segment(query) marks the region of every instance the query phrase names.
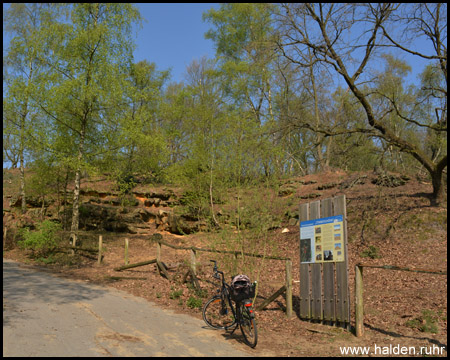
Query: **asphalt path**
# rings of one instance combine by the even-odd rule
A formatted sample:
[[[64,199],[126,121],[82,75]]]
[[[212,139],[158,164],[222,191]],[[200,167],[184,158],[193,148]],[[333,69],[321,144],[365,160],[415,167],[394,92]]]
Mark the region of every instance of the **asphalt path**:
[[[3,356],[56,356],[60,357],[73,356],[161,356],[229,357],[242,356],[251,356],[251,353],[238,349],[244,347],[235,337],[227,339],[223,331],[209,329],[203,321],[189,316],[162,309],[150,302],[118,290],[58,277],[3,258]]]

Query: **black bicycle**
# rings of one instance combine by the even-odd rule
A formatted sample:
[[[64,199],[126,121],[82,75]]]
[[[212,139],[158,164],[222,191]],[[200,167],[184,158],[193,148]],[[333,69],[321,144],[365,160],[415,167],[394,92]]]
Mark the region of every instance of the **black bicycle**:
[[[253,310],[252,298],[245,299],[234,301],[231,295],[231,286],[225,282],[223,272],[218,270],[216,260],[209,260],[214,263],[213,277],[221,281],[221,285],[217,292],[217,294],[207,301],[203,308],[203,318],[207,325],[213,328],[220,329],[230,329],[234,327],[232,334],[239,326],[243,335],[246,344],[253,348],[257,345],[257,330],[255,318],[255,314]],[[255,287],[255,282],[250,286]]]

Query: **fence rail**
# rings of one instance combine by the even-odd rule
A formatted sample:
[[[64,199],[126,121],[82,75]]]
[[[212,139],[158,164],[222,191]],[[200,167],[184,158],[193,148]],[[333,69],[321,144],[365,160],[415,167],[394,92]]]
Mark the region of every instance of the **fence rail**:
[[[362,264],[360,263],[355,265],[355,328],[356,336],[359,337],[364,335],[364,331],[363,290],[363,267],[373,268],[377,268],[391,270],[407,271],[412,272],[425,273],[441,275],[447,275],[447,271],[445,270],[426,269],[402,267],[393,265],[378,265]]]
[[[290,258],[284,257],[270,256],[258,254],[248,253],[243,252],[239,251],[219,250],[213,249],[207,249],[195,247],[193,246],[189,247],[185,247],[173,245],[166,242],[162,240],[158,240],[157,242],[168,247],[179,250],[190,250],[207,252],[220,253],[239,255],[251,256],[253,257],[269,259],[278,260],[291,260]]]

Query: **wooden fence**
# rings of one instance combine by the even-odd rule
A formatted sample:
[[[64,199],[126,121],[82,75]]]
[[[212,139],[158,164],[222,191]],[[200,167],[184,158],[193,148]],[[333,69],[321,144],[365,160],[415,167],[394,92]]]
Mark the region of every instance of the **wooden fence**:
[[[215,253],[230,254],[236,257],[242,255],[260,258],[276,260],[281,260],[286,262],[286,270],[285,285],[284,285],[272,295],[262,303],[256,306],[256,310],[263,310],[269,303],[273,301],[279,296],[285,292],[286,294],[286,315],[289,319],[292,315],[292,260],[289,258],[263,255],[259,254],[245,253],[238,251],[234,251],[210,249],[199,248],[194,246],[188,247],[175,246],[162,240],[156,240],[157,248],[157,253],[156,262],[160,273],[169,279],[169,276],[161,261],[161,251],[162,245],[178,250],[190,250],[190,269],[189,271],[193,280],[196,281],[197,252],[208,252]],[[188,274],[184,277],[186,278]]]
[[[385,269],[390,270],[408,271],[413,272],[426,273],[442,275],[447,275],[447,271],[441,270],[420,269],[414,268],[408,268],[390,265],[379,265],[357,264],[355,267],[355,331],[357,337],[363,336],[364,332],[364,314],[363,307],[364,309],[363,300],[363,269],[364,267]]]
[[[185,279],[190,275],[194,283],[199,289],[198,280],[196,276],[197,272],[197,252],[207,252],[227,254],[232,254],[236,258],[240,255],[250,256],[252,257],[276,260],[282,260],[286,262],[285,270],[286,276],[284,285],[267,299],[257,306],[256,310],[262,310],[279,296],[286,292],[286,314],[289,319],[292,315],[292,262],[291,258],[271,256],[234,251],[210,249],[199,248],[194,246],[186,247],[176,246],[161,240],[162,237],[159,233],[152,236],[156,243],[157,249],[157,254],[155,259],[129,265],[128,256],[129,241],[126,237],[125,242],[125,265],[114,269],[116,271],[121,271],[127,269],[146,265],[156,263],[159,272],[168,279],[170,278],[166,268],[161,261],[161,251],[162,245],[178,250],[189,250],[191,255],[190,258],[190,267],[189,272],[185,275]],[[103,237],[99,234],[98,249],[83,248],[78,246],[69,246],[64,248],[74,251],[85,251],[98,253],[97,263],[101,264],[104,258],[103,251]],[[71,232],[71,235],[74,235],[74,243],[76,244],[79,233],[75,234]],[[4,231],[4,238],[5,240],[7,230],[5,226]]]

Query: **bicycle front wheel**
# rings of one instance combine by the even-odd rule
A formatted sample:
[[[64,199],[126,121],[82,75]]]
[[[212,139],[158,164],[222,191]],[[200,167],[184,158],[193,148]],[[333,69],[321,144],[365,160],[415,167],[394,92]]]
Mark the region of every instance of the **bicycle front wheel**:
[[[254,316],[250,312],[250,311],[244,304],[240,304],[240,315],[241,319],[240,324],[241,331],[244,337],[244,340],[247,345],[253,348],[257,345],[257,329],[255,320]]]
[[[219,296],[214,296],[207,302],[203,308],[203,319],[207,325],[213,328],[220,329],[226,329],[232,327],[236,322],[233,312],[228,302],[224,299]]]

